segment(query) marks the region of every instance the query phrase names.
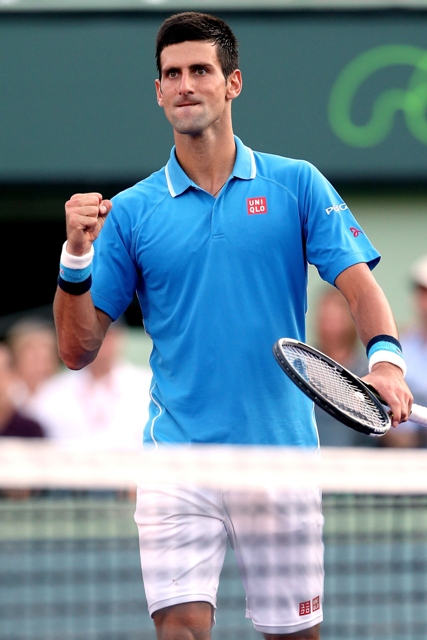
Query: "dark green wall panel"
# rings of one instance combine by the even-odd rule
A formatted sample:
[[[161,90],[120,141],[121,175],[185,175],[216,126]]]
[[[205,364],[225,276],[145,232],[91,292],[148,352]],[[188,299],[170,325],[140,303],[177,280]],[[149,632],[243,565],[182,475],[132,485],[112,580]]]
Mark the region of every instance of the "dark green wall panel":
[[[309,159],[333,180],[423,180],[427,171],[427,12],[286,12],[222,13],[234,29],[240,42],[244,89],[234,106],[235,132],[254,149]],[[132,181],[145,176],[167,162],[173,134],[154,98],[154,42],[157,29],[165,14],[142,12],[130,14],[2,14],[0,22],[0,182]],[[361,55],[362,76],[347,114],[355,131],[371,122],[373,104],[379,107],[379,121],[391,120],[385,136],[370,146],[358,146],[340,139],[329,121],[328,110],[332,88],[346,67]],[[369,66],[382,51],[386,57],[382,67],[371,73]],[[397,92],[405,108],[391,105],[388,98]],[[345,119],[344,101],[338,101],[338,110]],[[415,54],[407,62],[404,52]]]

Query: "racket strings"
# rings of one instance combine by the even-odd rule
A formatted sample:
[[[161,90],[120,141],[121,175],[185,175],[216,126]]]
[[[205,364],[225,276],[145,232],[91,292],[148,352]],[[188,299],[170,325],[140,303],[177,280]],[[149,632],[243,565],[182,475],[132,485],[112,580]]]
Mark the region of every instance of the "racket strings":
[[[324,397],[343,412],[352,418],[380,429],[384,428],[384,419],[383,415],[368,394],[364,393],[359,387],[343,376],[341,372],[325,361],[310,353],[290,345],[281,347],[287,359],[294,368],[319,395]]]

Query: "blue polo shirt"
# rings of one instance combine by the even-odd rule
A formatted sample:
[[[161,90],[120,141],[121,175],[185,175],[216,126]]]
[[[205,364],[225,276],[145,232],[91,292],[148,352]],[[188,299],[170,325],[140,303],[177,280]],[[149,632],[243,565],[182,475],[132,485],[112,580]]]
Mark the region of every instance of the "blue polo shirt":
[[[318,439],[312,404],[281,370],[272,355],[272,346],[281,336],[305,340],[305,317],[307,309],[307,263],[315,264],[322,278],[332,284],[342,271],[355,263],[367,262],[371,268],[381,259],[339,195],[317,169],[308,162],[254,152],[235,137],[237,153],[233,171],[217,199],[190,180],[177,161],[174,147],[167,166],[113,198],[113,208],[95,245],[92,293],[94,304],[115,320],[125,311],[137,291],[146,330],[154,342],[150,361],[153,377],[150,417],[144,431],[144,442],[261,444],[318,447]]]

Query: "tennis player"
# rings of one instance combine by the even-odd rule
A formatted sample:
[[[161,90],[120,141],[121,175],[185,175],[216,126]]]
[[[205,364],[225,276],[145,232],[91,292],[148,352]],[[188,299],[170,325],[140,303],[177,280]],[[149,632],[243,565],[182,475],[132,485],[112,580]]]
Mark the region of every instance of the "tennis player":
[[[81,369],[95,358],[111,322],[124,312],[137,292],[146,329],[153,341],[150,415],[143,436],[146,445],[168,443],[220,443],[246,445],[273,445],[318,448],[318,436],[311,403],[283,374],[272,356],[272,344],[283,335],[305,341],[308,262],[315,265],[323,279],[339,288],[347,300],[359,334],[367,348],[371,372],[367,377],[392,408],[394,426],[408,418],[412,397],[404,379],[405,364],[399,346],[395,322],[389,304],[371,272],[381,258],[337,192],[316,168],[307,162],[252,151],[233,133],[231,105],[243,90],[236,38],[227,24],[215,17],[193,11],[169,16],[158,32],[156,53],[159,76],[155,81],[156,98],[172,127],[175,143],[166,166],[108,201],[99,193],[74,194],[65,205],[67,237],[63,247],[54,310],[61,358],[70,369]],[[259,510],[237,510],[238,503],[229,494],[178,487],[174,490],[139,488],[135,518],[139,529],[142,569],[149,608],[160,640],[208,640],[214,619],[218,581],[228,538],[234,548],[247,595],[247,615],[265,639],[318,640],[322,616],[323,578],[322,515],[319,495],[305,496],[305,511],[288,511],[273,491],[263,493]],[[293,560],[297,571],[282,571],[277,568]],[[255,533],[259,548],[248,547],[249,533]],[[298,549],[291,548],[291,536],[298,537]]]

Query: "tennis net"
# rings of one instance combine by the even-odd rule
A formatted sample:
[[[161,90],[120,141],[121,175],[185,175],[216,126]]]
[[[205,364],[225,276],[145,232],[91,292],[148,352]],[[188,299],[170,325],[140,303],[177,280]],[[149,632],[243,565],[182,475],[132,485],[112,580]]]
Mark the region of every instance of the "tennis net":
[[[0,442],[0,636],[1,640],[155,640],[154,627],[147,610],[141,574],[137,528],[134,521],[135,501],[135,482],[177,482],[214,488],[256,491],[261,487],[289,490],[321,485],[323,493],[325,560],[325,587],[322,638],[329,640],[421,640],[427,633],[427,450],[390,450],[378,448],[324,449],[320,458],[301,451],[276,448],[202,447],[173,447],[144,453],[85,451],[59,447],[50,442],[34,442],[6,439]],[[227,551],[218,592],[218,606],[212,638],[216,640],[249,640],[261,637],[245,617],[245,596],[232,551]]]

